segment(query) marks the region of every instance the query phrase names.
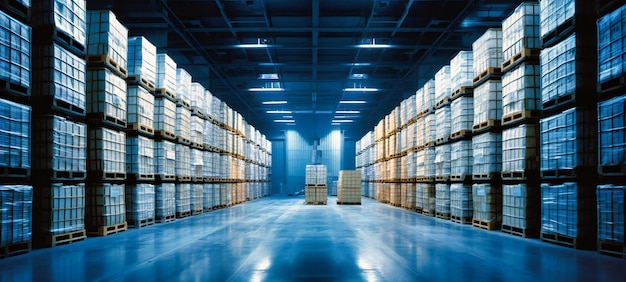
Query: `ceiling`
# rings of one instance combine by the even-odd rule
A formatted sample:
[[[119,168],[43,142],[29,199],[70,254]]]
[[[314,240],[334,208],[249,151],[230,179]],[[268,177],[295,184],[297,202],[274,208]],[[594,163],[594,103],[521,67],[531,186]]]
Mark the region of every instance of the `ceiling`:
[[[471,43],[489,27],[498,27],[521,1],[517,0],[433,1],[419,0],[133,0],[87,0],[88,9],[111,9],[128,29],[130,36],[143,35],[158,47],[159,52],[166,52],[198,82],[243,115],[246,120],[272,139],[282,135],[282,130],[295,129],[306,138],[317,138],[336,128],[343,129],[347,138],[358,139],[363,135],[405,98],[412,95],[460,50],[471,50]],[[375,92],[343,91],[348,87],[379,89]],[[279,87],[285,90],[254,92],[250,88]],[[360,113],[336,114],[337,110],[359,110]],[[277,74],[279,79],[263,79],[262,74]],[[382,48],[362,48],[361,44],[371,45],[373,41]],[[268,101],[287,101],[286,104],[264,105]],[[365,101],[365,104],[346,104],[339,101]],[[352,120],[352,122],[332,123],[336,115],[338,120]],[[293,123],[277,123],[278,119],[296,121]],[[259,48],[247,48],[259,44],[264,44]]]

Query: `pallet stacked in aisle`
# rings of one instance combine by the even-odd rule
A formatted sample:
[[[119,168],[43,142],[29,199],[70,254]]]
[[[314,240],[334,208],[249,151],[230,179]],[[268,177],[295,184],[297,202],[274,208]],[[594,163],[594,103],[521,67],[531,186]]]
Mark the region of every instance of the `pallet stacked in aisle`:
[[[327,201],[327,168],[325,165],[307,165],[305,173],[305,203],[315,205],[326,205]]]
[[[127,79],[128,30],[120,23],[111,11],[87,11],[87,38],[86,55],[87,61],[86,84],[86,113],[88,126],[87,145],[87,173],[85,223],[88,235],[105,236],[124,231],[127,227],[125,200],[126,163],[127,93]]]
[[[175,131],[176,121],[176,86],[176,74],[177,64],[166,54],[158,53],[156,57],[157,58],[156,69],[156,78],[154,98],[155,102],[154,115],[155,136],[156,140],[166,140],[175,141],[177,136]]]
[[[450,184],[450,221],[460,224],[472,224],[473,216],[473,212],[474,208],[473,203],[472,184],[466,183],[456,183],[454,182]]]
[[[502,65],[502,170],[501,177],[503,181],[502,193],[503,203],[502,231],[514,235],[524,237],[539,237],[540,219],[539,150],[540,133],[539,128],[539,119],[542,113],[541,92],[541,67],[539,63],[540,43],[540,3],[526,2],[518,6],[512,14],[503,21],[503,49],[504,61]]]
[[[541,224],[540,236],[543,241],[568,246],[573,248],[596,249],[597,233],[597,218],[596,195],[598,158],[597,154],[598,130],[596,105],[598,100],[596,89],[598,75],[596,62],[598,53],[595,7],[593,1],[557,1],[540,1],[540,34],[543,48],[540,53],[541,75],[541,96],[543,112],[540,122],[540,151],[541,199]]]
[[[473,155],[472,180],[474,184],[472,188],[473,216],[472,225],[483,229],[492,230],[500,229],[502,218],[502,185],[500,179],[502,164],[502,136],[500,124],[502,119],[501,88],[501,65],[503,60],[502,45],[502,28],[490,28],[472,44],[474,77],[472,81],[474,89],[474,120],[472,141]]]
[[[598,7],[597,31],[598,35],[598,63],[597,86],[599,103],[597,108],[598,112],[598,165],[599,181],[596,189],[597,201],[597,220],[598,226],[597,249],[600,253],[617,257],[626,258],[626,247],[624,221],[626,210],[624,206],[624,190],[626,186],[626,163],[624,137],[626,133],[625,121],[626,97],[626,50],[622,47],[626,34],[624,30],[626,6],[618,1],[598,1],[598,4],[605,4]]]
[[[32,248],[31,244],[32,226],[31,220],[32,216],[33,187],[29,185],[16,185],[4,184],[0,186],[0,213],[1,220],[0,223],[0,258],[4,258],[29,252]]]
[[[85,123],[86,103],[86,92],[85,77],[86,73],[85,50],[86,11],[84,1],[71,1],[60,3],[49,1],[41,1],[33,6],[33,45],[32,49],[33,79],[33,95],[38,101],[33,109],[34,126],[33,131],[33,171],[38,177],[33,180],[33,210],[38,216],[33,218],[33,222],[37,228],[33,230],[34,247],[53,247],[59,245],[72,243],[86,238],[85,219],[85,182],[87,174],[87,127]],[[70,22],[65,20],[68,14],[76,20]]]
[[[176,218],[176,187],[175,183],[171,182],[158,182],[154,185],[155,195],[155,222],[160,223],[164,223],[174,221]]]
[[[361,204],[361,172],[357,170],[340,170],[339,173],[339,177],[337,191],[337,204]]]

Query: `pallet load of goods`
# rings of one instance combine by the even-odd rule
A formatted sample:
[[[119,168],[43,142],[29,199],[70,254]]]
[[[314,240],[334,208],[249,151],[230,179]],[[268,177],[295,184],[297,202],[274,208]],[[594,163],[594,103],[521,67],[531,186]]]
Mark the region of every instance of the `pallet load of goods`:
[[[305,200],[306,204],[319,205],[326,205],[328,197],[327,178],[327,167],[324,165],[306,165],[305,184]]]

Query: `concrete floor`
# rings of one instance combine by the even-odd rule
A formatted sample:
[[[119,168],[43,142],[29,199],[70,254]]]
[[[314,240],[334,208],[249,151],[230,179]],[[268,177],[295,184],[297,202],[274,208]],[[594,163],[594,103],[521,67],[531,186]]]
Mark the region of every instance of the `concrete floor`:
[[[604,256],[592,251],[580,251],[527,239],[513,237],[497,231],[487,231],[424,216],[363,198],[363,206],[337,206],[334,198],[330,198],[327,206],[305,206],[303,197],[285,197],[275,196],[165,224],[159,224],[143,229],[134,229],[108,237],[90,238],[84,241],[54,248],[35,250],[28,254],[0,260],[0,281],[267,281],[530,281],[625,281],[626,260]]]

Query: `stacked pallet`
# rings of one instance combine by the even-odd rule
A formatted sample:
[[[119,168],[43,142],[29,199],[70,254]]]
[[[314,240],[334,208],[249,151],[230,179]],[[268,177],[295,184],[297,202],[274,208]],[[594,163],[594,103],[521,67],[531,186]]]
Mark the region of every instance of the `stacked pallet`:
[[[625,24],[626,6],[618,1],[607,1],[599,8],[597,25],[598,29],[598,63],[597,86],[599,103],[598,104],[598,171],[600,175],[600,181],[596,187],[597,203],[597,215],[598,225],[597,248],[600,253],[617,257],[626,258],[626,248],[624,220],[626,212],[624,204],[624,191],[626,187],[626,153],[624,139],[626,128],[624,124],[626,120],[625,114],[626,104],[626,51],[623,47],[623,42],[626,37]]]
[[[41,1],[33,6],[33,45],[32,49],[33,77],[33,97],[37,97],[38,102],[33,110],[34,124],[32,133],[33,139],[33,171],[37,176],[33,181],[33,210],[38,216],[33,217],[34,226],[33,237],[36,247],[50,247],[75,242],[86,238],[85,221],[85,181],[87,173],[87,127],[85,123],[86,103],[86,77],[85,46],[86,14],[84,1],[69,1],[62,3],[51,1]],[[66,15],[71,15],[76,21],[64,22]]]
[[[541,97],[543,112],[540,122],[541,221],[540,237],[544,241],[576,248],[596,248],[596,198],[595,191],[597,175],[597,122],[597,95],[595,95],[597,78],[596,66],[597,52],[595,24],[596,19],[594,2],[590,1],[570,0],[572,1],[540,1],[540,32],[542,48],[540,55],[541,73]]]
[[[339,177],[337,191],[337,204],[361,204],[361,172],[357,170],[341,170],[339,173]]]
[[[539,156],[539,119],[542,108],[540,86],[540,75],[539,54],[540,40],[539,3],[525,2],[516,8],[512,15],[503,21],[503,47],[504,61],[502,65],[503,74],[502,79],[502,171],[501,176],[504,182],[503,187],[503,214],[502,231],[514,235],[525,237],[538,237],[540,224]]]
[[[87,46],[86,50],[87,60],[86,85],[87,89],[86,110],[88,125],[88,141],[87,174],[85,223],[88,235],[105,236],[127,230],[126,209],[125,204],[126,154],[127,104],[127,55],[128,31],[117,19],[111,11],[87,11]]]
[[[327,167],[324,165],[306,165],[305,182],[305,200],[306,204],[321,205],[326,205],[327,201],[327,196],[328,192],[327,187]]]

